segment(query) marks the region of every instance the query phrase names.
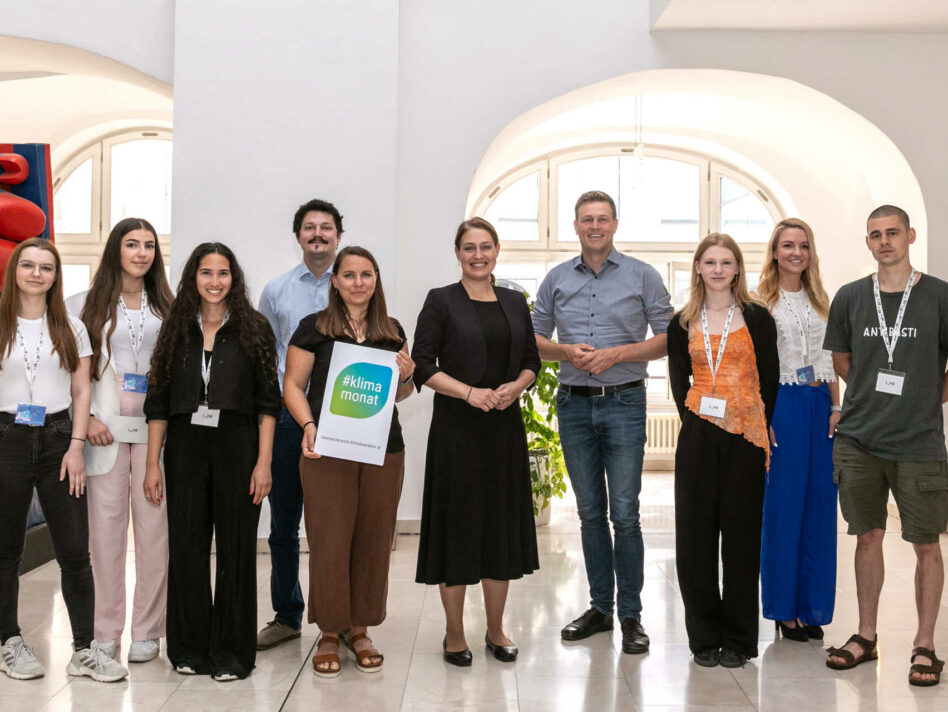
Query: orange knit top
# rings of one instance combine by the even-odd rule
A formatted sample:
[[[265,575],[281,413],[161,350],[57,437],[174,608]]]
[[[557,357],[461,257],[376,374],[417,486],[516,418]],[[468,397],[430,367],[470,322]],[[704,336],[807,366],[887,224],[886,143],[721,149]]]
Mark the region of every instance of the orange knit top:
[[[695,333],[689,340],[689,352],[692,364],[693,382],[686,398],[686,405],[693,413],[731,433],[740,434],[747,440],[765,451],[767,467],[769,467],[769,441],[764,404],[761,398],[759,379],[753,342],[746,326],[730,332],[715,382],[714,397],[727,399],[724,418],[698,414],[702,396],[712,396],[712,378],[706,355],[703,336],[696,324]],[[721,335],[710,334],[712,359],[716,359]]]

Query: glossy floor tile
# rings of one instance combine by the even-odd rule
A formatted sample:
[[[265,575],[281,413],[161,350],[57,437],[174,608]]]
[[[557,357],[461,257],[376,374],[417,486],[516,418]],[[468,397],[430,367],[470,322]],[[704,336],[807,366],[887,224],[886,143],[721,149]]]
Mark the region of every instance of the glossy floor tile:
[[[71,633],[54,562],[21,578],[19,623],[48,673],[40,680],[18,682],[0,674],[0,709],[18,712],[74,710],[95,711],[313,710],[318,709],[390,711],[479,710],[714,712],[819,712],[835,710],[929,712],[948,710],[948,685],[926,689],[910,687],[906,681],[915,623],[913,590],[914,558],[911,547],[898,537],[899,523],[891,519],[885,544],[886,576],[879,621],[880,660],[843,673],[827,669],[821,643],[775,640],[772,621],[760,620],[760,656],[738,670],[700,668],[691,663],[676,577],[672,477],[664,473],[645,476],[642,495],[642,521],[646,544],[643,623],[652,640],[651,652],[638,656],[622,655],[619,629],[570,644],[560,640],[559,629],[587,607],[588,599],[578,520],[569,500],[555,504],[552,525],[538,530],[541,570],[512,583],[505,621],[507,633],[521,648],[516,664],[503,664],[487,656],[482,640],[486,624],[480,587],[469,587],[465,623],[475,664],[463,670],[442,661],[443,615],[437,589],[413,583],[418,537],[400,536],[391,563],[387,621],[371,634],[386,657],[385,669],[379,674],[360,674],[351,659],[344,660],[341,676],[330,681],[314,677],[310,663],[318,631],[305,624],[302,638],[258,654],[256,669],[249,679],[223,684],[204,676],[179,677],[170,667],[164,653],[154,662],[130,665],[129,680],[107,685],[65,675]],[[835,621],[826,628],[826,645],[841,644],[856,628],[853,542],[840,521],[837,612]],[[260,555],[257,563],[259,626],[272,617],[269,600],[269,556]],[[935,642],[948,655],[948,610],[942,610]],[[128,581],[130,595],[134,578],[134,553],[129,553]],[[306,575],[308,560],[304,554],[301,569]],[[131,643],[126,633],[122,658]]]

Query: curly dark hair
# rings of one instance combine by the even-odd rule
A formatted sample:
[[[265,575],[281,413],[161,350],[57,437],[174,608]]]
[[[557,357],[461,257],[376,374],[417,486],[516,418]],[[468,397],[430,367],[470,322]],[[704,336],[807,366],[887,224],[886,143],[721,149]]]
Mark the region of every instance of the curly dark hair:
[[[321,212],[332,215],[336,229],[339,236],[343,235],[343,216],[333,204],[327,201],[319,199],[313,199],[304,204],[299,207],[294,215],[292,227],[293,233],[299,238],[303,220],[308,212]]]
[[[149,386],[161,387],[167,384],[170,378],[176,345],[180,342],[183,347],[183,360],[179,365],[183,367],[187,364],[192,327],[200,310],[201,298],[197,290],[196,276],[202,259],[209,254],[218,254],[228,260],[231,274],[231,287],[226,299],[229,319],[237,328],[239,341],[244,350],[259,361],[272,375],[276,375],[276,357],[275,346],[270,327],[265,317],[254,309],[250,301],[244,273],[231,250],[223,243],[209,242],[198,245],[193,251],[185,264],[170,313],[162,325],[153,354],[149,376]]]

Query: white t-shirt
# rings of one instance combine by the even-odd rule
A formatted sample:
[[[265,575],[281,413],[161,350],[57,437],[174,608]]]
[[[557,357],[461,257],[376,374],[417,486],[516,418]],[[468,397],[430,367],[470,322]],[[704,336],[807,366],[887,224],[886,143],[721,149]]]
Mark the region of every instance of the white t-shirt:
[[[61,367],[59,356],[53,352],[48,326],[43,318],[32,320],[18,317],[17,322],[25,343],[32,364],[42,327],[42,347],[34,385],[32,402],[46,405],[47,415],[65,410],[71,405],[71,374]],[[30,392],[24,355],[17,337],[8,356],[2,360],[2,369],[0,373],[0,412],[16,413],[18,404],[30,402]],[[92,356],[92,349],[85,325],[76,317],[69,315],[69,321],[75,335],[80,358]]]
[[[151,359],[162,323],[161,319],[155,315],[150,306],[145,309],[143,338],[139,348],[137,368],[135,354],[132,348],[129,327],[130,320],[133,332],[137,340],[141,328],[142,310],[127,310],[128,318],[127,320],[121,308],[117,305],[115,315],[115,329],[110,340],[112,355],[116,372],[120,378],[126,373],[134,373],[145,374],[149,371]],[[104,352],[101,358],[105,358]]]

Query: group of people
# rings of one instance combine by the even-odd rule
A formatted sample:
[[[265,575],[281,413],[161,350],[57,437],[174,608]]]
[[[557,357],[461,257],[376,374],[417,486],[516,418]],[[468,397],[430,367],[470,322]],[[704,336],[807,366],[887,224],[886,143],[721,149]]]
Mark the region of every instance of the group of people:
[[[842,670],[876,658],[876,619],[883,576],[882,545],[890,490],[896,498],[905,538],[916,547],[919,626],[908,674],[911,685],[937,685],[942,668],[932,639],[944,576],[938,538],[948,522],[948,478],[940,403],[948,392],[948,284],[910,267],[909,247],[916,237],[904,210],[884,205],[869,215],[866,242],[879,266],[876,274],[844,286],[831,303],[821,282],[813,231],[799,218],[778,222],[767,248],[757,293],[749,292],[742,250],[728,234],[709,234],[696,248],[688,300],[676,314],[657,270],[614,249],[618,213],[610,195],[595,190],[579,196],[574,213],[582,254],[554,268],[541,284],[531,313],[522,293],[496,285],[492,274],[501,248],[496,229],[480,217],[461,222],[454,243],[461,281],[429,291],[417,321],[411,350],[402,324],[388,314],[378,263],[367,249],[340,245],[343,215],[329,201],[311,200],[292,219],[303,262],[267,284],[255,311],[234,252],[220,242],[199,244],[185,264],[176,296],[168,284],[155,230],[145,219],[123,219],[113,228],[89,292],[64,300],[60,259],[52,243],[37,238],[19,244],[8,263],[0,304],[0,668],[17,680],[42,676],[44,669],[22,637],[17,622],[18,575],[30,499],[35,486],[52,536],[74,639],[68,673],[112,682],[128,675],[119,658],[125,619],[126,532],[132,511],[136,574],[128,662],[152,660],[166,636],[168,658],[178,672],[234,681],[250,674],[257,653],[301,636],[303,612],[320,630],[312,671],[322,678],[341,674],[340,653],[349,652],[360,672],[378,672],[385,665],[367,630],[385,620],[390,553],[404,473],[405,445],[395,407],[381,465],[319,455],[314,445],[335,342],[394,352],[398,402],[426,385],[435,392],[428,442],[416,581],[438,585],[445,614],[444,661],[462,667],[473,662],[462,619],[467,585],[482,584],[486,650],[499,661],[514,662],[519,652],[502,627],[509,582],[539,569],[527,441],[518,405],[545,360],[559,362],[558,429],[578,509],[590,607],[561,630],[563,640],[580,640],[621,625],[623,653],[645,653],[651,644],[641,621],[644,550],[638,509],[646,433],[647,362],[668,355],[669,380],[682,423],[675,460],[676,558],[690,648],[698,665],[737,667],[758,654],[758,580],[765,614],[787,640],[821,639],[835,604],[837,490],[850,533],[855,535],[860,629],[841,648],[830,648],[826,665]],[[271,601],[276,617],[256,632],[256,533],[262,499],[270,500]],[[308,606],[299,583],[300,530],[303,513],[310,550]],[[209,579],[212,537],[216,544],[216,586]],[[847,382],[843,405],[836,376]]]

